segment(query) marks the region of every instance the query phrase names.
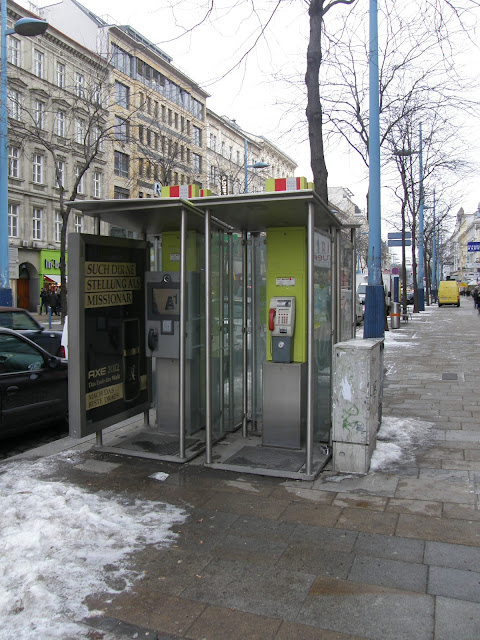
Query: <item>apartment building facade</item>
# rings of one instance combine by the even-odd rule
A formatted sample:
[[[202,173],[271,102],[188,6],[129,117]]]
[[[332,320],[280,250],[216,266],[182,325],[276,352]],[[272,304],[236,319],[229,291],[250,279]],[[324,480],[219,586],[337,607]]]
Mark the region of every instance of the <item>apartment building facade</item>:
[[[78,198],[106,197],[105,183],[108,152],[101,147],[84,172],[86,145],[97,132],[93,130],[94,122],[98,128],[107,120],[107,113],[101,106],[98,98],[95,103],[95,118],[92,118],[91,90],[97,91],[100,80],[109,73],[105,61],[60,32],[50,27],[44,35],[33,38],[23,38],[14,34],[7,37],[8,73],[8,220],[10,279],[14,303],[28,309],[37,309],[41,287],[60,283],[60,257],[61,237],[64,221],[61,202],[69,199],[77,182]],[[71,214],[66,231],[93,232],[93,221],[78,214]],[[34,15],[10,1],[7,10],[7,24],[9,28],[20,18]],[[91,133],[87,133],[88,126],[92,127]]]
[[[207,188],[211,190],[214,195],[236,194],[248,192],[260,192],[265,190],[265,180],[269,178],[292,177],[297,167],[295,161],[264,137],[256,135],[243,131],[234,119],[230,119],[225,116],[220,116],[211,110],[207,108],[206,147],[207,170],[206,180]],[[267,166],[254,167],[260,163]]]

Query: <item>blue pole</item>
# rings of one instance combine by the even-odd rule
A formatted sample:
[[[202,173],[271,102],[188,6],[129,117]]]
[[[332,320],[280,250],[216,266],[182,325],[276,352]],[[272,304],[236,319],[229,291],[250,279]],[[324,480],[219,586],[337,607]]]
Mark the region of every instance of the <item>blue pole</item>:
[[[385,301],[381,270],[381,210],[380,187],[380,137],[379,114],[379,79],[378,56],[378,0],[370,0],[370,48],[369,71],[369,191],[368,213],[369,225],[368,274],[368,283],[366,289],[365,307],[364,338],[383,338],[385,331]]]
[[[433,197],[433,233],[432,256],[432,296],[433,302],[437,302],[437,294],[438,290],[437,283],[437,261],[436,238],[436,205],[435,190],[434,188]]]
[[[419,170],[419,186],[420,190],[419,205],[419,214],[418,263],[417,280],[418,302],[418,311],[425,311],[424,275],[424,200],[423,177],[423,156],[422,123],[420,123],[419,133],[420,139],[419,161],[420,165]]]
[[[6,0],[1,0],[1,57],[0,80],[1,89],[0,96],[0,306],[13,306],[12,290],[10,288],[9,259],[8,220],[8,132],[7,59],[7,47],[6,43],[7,31],[7,13]]]

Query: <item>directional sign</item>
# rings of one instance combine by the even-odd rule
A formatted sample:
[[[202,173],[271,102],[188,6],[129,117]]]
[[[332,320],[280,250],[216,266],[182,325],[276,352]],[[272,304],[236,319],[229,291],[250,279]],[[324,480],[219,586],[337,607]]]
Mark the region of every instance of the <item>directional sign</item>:
[[[388,247],[401,247],[402,245],[402,240],[393,239],[389,239],[388,242]],[[407,246],[411,246],[411,241],[410,239],[406,239],[404,245]]]
[[[391,240],[401,240],[402,238],[402,233],[400,232],[394,232],[392,233],[388,233],[388,239]],[[405,232],[404,237],[405,235],[405,239],[411,239],[411,232]]]
[[[480,242],[468,242],[467,245],[467,251],[469,252],[473,252],[480,251]]]

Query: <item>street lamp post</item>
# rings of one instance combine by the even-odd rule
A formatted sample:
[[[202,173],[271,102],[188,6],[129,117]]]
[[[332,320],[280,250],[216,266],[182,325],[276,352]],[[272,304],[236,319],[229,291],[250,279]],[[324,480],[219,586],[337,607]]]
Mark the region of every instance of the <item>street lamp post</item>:
[[[244,139],[244,192],[248,194],[248,168],[252,168],[256,169],[261,168],[266,168],[271,166],[267,163],[259,161],[254,163],[250,165],[248,163],[248,142],[246,136]]]
[[[8,206],[8,130],[7,51],[6,36],[14,33],[29,37],[43,34],[48,27],[47,22],[33,18],[22,18],[16,22],[13,29],[7,29],[7,0],[1,0],[1,55],[0,78],[0,306],[12,306],[13,302],[12,291],[10,287],[9,261]]]
[[[435,189],[433,192],[433,223],[432,246],[432,298],[433,302],[437,301],[438,288],[437,285],[437,258],[436,235],[436,204]]]
[[[369,227],[368,272],[368,283],[366,289],[365,305],[364,338],[383,338],[385,334],[385,302],[381,268],[381,209],[380,186],[380,138],[379,115],[379,79],[378,56],[378,0],[370,0],[370,47],[369,70],[369,107],[370,111],[369,126],[369,198],[368,205]]]
[[[419,311],[425,311],[424,273],[424,200],[423,177],[423,160],[422,123],[420,123],[419,132],[419,142],[420,146],[419,151],[419,188],[420,192],[419,197],[419,227],[418,252],[417,290],[418,294],[418,307]]]

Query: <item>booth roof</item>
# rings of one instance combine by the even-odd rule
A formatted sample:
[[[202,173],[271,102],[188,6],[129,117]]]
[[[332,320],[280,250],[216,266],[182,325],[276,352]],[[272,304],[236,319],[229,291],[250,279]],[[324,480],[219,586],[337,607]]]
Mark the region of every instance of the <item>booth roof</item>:
[[[314,226],[319,229],[340,228],[351,228],[359,225],[349,223],[345,224],[334,212],[326,207],[315,192],[308,190],[273,192],[196,198],[187,201],[179,198],[119,199],[72,202],[72,208],[111,224],[137,232],[155,236],[165,231],[179,230],[182,207],[187,212],[187,228],[202,231],[204,227],[204,212],[210,210],[212,217],[212,225],[226,230],[256,232],[263,231],[270,227],[285,227],[306,226],[308,221],[308,205],[312,203],[314,210]]]

